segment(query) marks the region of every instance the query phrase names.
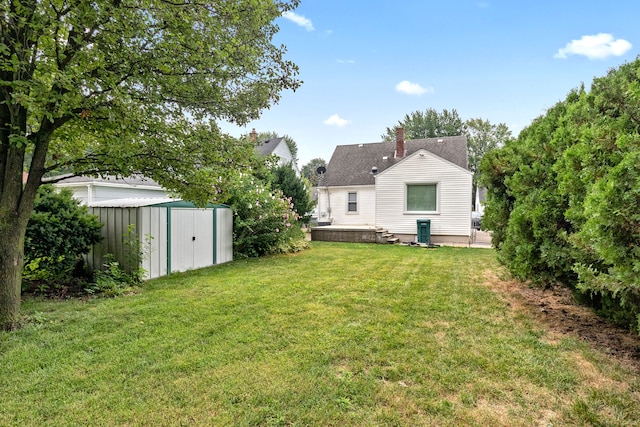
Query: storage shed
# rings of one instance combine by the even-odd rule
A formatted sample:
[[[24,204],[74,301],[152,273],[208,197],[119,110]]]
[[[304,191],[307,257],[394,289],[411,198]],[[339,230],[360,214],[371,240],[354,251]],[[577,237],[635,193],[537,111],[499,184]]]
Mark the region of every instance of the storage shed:
[[[225,205],[210,205],[203,209],[197,208],[192,203],[168,198],[125,198],[94,203],[89,206],[89,211],[98,217],[104,224],[102,231],[103,241],[93,247],[86,258],[91,269],[99,269],[105,261],[104,256],[111,253],[124,268],[135,268],[136,261],[146,271],[145,278],[150,279],[166,275],[170,273],[205,267],[231,261],[233,256],[233,217],[231,208]],[[137,259],[136,254],[137,241],[142,249],[142,259]]]

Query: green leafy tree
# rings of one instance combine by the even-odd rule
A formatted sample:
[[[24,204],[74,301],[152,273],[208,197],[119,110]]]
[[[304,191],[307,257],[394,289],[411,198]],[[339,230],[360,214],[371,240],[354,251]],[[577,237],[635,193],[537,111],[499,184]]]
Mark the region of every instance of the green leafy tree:
[[[455,109],[451,110],[443,109],[441,113],[434,109],[430,108],[423,112],[421,111],[415,111],[409,114],[405,115],[404,119],[398,122],[396,126],[387,127],[385,133],[380,136],[384,141],[391,141],[395,140],[395,129],[403,126],[406,139],[420,139],[447,136],[456,136],[464,134],[464,122],[459,116]]]
[[[272,171],[271,187],[278,189],[291,201],[293,210],[297,213],[299,217],[304,217],[312,208],[310,200],[310,190],[307,186],[302,178],[297,176],[291,165],[277,165]]]
[[[133,2],[102,0],[87,2],[17,0],[1,2],[0,17],[0,227],[0,328],[12,329],[18,326],[25,231],[39,186],[60,171],[88,175],[111,174],[126,176],[135,172],[149,176],[168,189],[201,204],[224,195],[220,190],[246,156],[246,150],[218,130],[214,120],[226,120],[241,125],[258,118],[262,110],[278,100],[282,90],[298,88],[297,66],[284,58],[285,48],[271,43],[278,27],[272,21],[297,6],[298,1],[267,0],[263,1],[243,0],[225,2],[144,0]],[[26,168],[30,174],[23,186],[22,173]]]
[[[503,145],[508,141],[512,139],[512,135],[506,124],[502,123],[495,125],[486,120],[479,118],[470,119],[465,122],[465,129],[464,133],[467,137],[469,170],[474,173],[473,182],[473,194],[475,194],[478,185],[480,172],[480,164],[484,156],[491,150]],[[475,205],[473,209],[479,209]],[[472,199],[475,204],[475,197]]]
[[[305,178],[309,180],[311,186],[314,187],[318,186],[319,182],[320,176],[317,172],[318,167],[326,167],[327,163],[324,159],[320,158],[314,158],[302,167],[301,173]]]
[[[63,285],[71,279],[74,266],[79,256],[88,252],[93,244],[100,242],[102,224],[95,215],[89,214],[86,206],[80,206],[79,202],[72,197],[71,191],[65,189],[57,193],[50,185],[40,187],[34,203],[34,207],[27,226],[25,240],[25,259],[26,269],[33,278],[47,281],[50,286]]]

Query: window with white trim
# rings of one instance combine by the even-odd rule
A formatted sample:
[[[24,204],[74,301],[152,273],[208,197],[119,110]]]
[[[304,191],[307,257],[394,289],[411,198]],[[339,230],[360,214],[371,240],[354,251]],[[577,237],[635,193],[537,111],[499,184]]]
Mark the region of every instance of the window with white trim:
[[[438,207],[437,200],[437,183],[432,183],[428,184],[406,184],[406,212],[436,212]]]
[[[358,192],[348,192],[347,205],[347,213],[356,213],[358,212],[357,193]]]

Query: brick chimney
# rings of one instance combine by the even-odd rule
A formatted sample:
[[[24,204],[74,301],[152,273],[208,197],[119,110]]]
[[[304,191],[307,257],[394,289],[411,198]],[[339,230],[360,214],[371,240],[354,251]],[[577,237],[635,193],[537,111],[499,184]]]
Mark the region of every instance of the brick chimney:
[[[256,141],[257,143],[257,133],[255,128],[253,128],[250,134],[250,141],[255,143]]]
[[[396,136],[396,143],[395,158],[403,158],[405,154],[404,128],[400,127],[395,128]]]

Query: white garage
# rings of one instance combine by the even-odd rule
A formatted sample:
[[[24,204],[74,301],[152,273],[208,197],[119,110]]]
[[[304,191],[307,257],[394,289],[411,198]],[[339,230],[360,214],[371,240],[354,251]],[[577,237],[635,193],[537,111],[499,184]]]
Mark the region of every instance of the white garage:
[[[210,205],[203,209],[197,208],[191,203],[173,199],[125,198],[92,203],[89,207],[90,212],[98,216],[100,221],[104,223],[102,231],[103,241],[93,247],[87,257],[90,268],[97,269],[104,263],[106,254],[112,254],[119,263],[126,268],[132,268],[137,264],[145,270],[147,279],[163,276],[170,273],[205,267],[231,261],[233,257],[233,219],[232,210],[227,205]],[[142,259],[136,255],[136,242],[140,243]]]

